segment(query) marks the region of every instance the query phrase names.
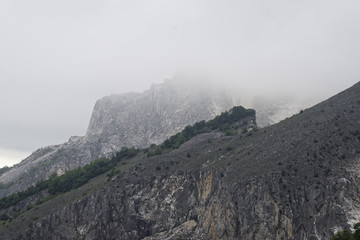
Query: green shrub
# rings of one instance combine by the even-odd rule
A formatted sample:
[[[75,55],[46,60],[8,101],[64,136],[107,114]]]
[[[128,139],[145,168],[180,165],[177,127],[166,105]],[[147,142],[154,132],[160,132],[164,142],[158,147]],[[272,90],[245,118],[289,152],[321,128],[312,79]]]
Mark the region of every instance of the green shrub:
[[[14,219],[20,216],[21,214],[20,210],[19,212],[18,210],[17,213],[16,211],[12,217]]]
[[[332,240],[352,240],[354,239],[351,232],[347,229],[345,229],[345,230],[337,232],[332,238]]]
[[[158,146],[155,150],[151,151],[148,152],[147,157],[151,157],[155,156],[160,155],[162,154],[162,150],[161,147]]]
[[[224,112],[218,116],[211,120],[207,121],[202,121],[198,122],[191,126],[186,126],[183,131],[172,136],[163,142],[162,148],[171,148],[175,149],[180,147],[179,146],[193,137],[199,134],[209,132],[218,129],[225,132],[225,135],[229,136],[237,134],[235,130],[230,129],[230,126],[243,118],[251,116],[255,116],[255,110],[251,109],[246,109],[240,106],[235,106],[229,111]]]
[[[353,236],[354,240],[360,240],[360,222],[359,222],[355,224],[354,225],[355,233],[354,231]]]
[[[4,214],[3,213],[0,217],[0,221],[3,221],[1,220],[5,221],[9,220],[9,219],[8,215]]]
[[[123,147],[120,151],[115,154],[110,160],[105,158],[100,158],[88,164],[83,167],[67,171],[63,175],[59,176],[55,173],[50,176],[48,180],[42,181],[37,182],[35,186],[30,186],[27,190],[16,193],[0,199],[0,210],[5,209],[11,206],[15,205],[28,197],[38,193],[43,190],[47,190],[51,196],[45,198],[37,201],[36,204],[38,205],[50,199],[55,195],[59,193],[63,193],[79,187],[85,184],[92,178],[99,175],[104,173],[115,167],[117,163],[124,159],[130,158],[136,155],[140,151],[134,147],[130,148]],[[117,173],[115,171],[113,174]]]
[[[360,240],[360,222],[359,222],[355,224],[354,225],[354,233],[347,229],[341,230],[343,231],[338,231],[332,238],[332,240]]]
[[[230,151],[233,150],[233,147],[229,146],[231,145],[226,145],[225,148],[226,151]]]
[[[228,128],[225,132],[225,136],[231,136],[236,135],[236,131],[229,129]]]

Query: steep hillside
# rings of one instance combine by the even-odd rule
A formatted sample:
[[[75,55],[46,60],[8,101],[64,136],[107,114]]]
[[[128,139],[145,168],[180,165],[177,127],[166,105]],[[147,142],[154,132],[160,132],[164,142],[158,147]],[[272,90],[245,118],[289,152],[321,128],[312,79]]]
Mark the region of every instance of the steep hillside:
[[[98,100],[95,106],[86,135],[82,137],[71,137],[68,142],[59,145],[46,147],[38,150],[23,161],[0,175],[0,197],[25,189],[39,180],[44,179],[54,172],[62,174],[67,170],[82,166],[102,156],[109,156],[124,146],[141,148],[160,143],[170,136],[180,131],[186,126],[202,120],[208,120],[236,105],[236,99],[222,90],[206,86],[192,86],[179,80],[168,80],[161,84],[155,84],[148,90],[141,93],[132,93],[108,96]]]
[[[187,125],[203,120],[208,120],[238,104],[244,102],[254,106],[258,113],[257,119],[260,126],[268,126],[300,111],[300,105],[295,105],[290,101],[261,99],[244,99],[238,91],[228,86],[223,86],[195,80],[190,77],[178,76],[171,80],[167,80],[161,84],[154,84],[150,89],[140,93],[129,93],[104,97],[96,102],[86,135],[82,136],[72,136],[67,143],[52,146],[44,147],[36,151],[20,163],[9,169],[0,169],[0,197],[23,190],[32,185],[38,180],[45,179],[52,173],[62,174],[67,170],[82,166],[102,156],[109,156],[124,146],[141,148],[160,143],[170,136],[181,130]]]
[[[198,135],[182,145],[178,149],[150,158],[143,153],[119,165],[119,173],[111,178],[108,182],[94,179],[98,186],[83,196],[80,194],[88,185],[57,197],[25,213],[0,229],[0,235],[12,239],[210,239],[330,239],[334,231],[351,225],[360,220],[359,179],[360,161],[360,82],[351,88],[319,104],[277,124],[258,130],[251,131],[239,129],[234,136],[226,136],[218,131]],[[69,199],[67,204],[57,205],[61,198]]]
[[[305,108],[303,106],[312,106],[313,104],[309,105],[309,103],[302,103],[290,97],[276,96],[267,97],[263,96],[258,96],[253,99],[251,107],[256,110],[257,116],[257,123],[259,127],[265,127],[277,123],[286,118],[298,113]]]

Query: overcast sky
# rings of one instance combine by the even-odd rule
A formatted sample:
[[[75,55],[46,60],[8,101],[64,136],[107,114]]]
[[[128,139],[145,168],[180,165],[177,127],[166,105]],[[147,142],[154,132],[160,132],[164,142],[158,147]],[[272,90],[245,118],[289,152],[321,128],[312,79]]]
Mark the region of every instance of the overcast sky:
[[[64,0],[60,1],[38,0],[0,0],[0,166],[13,164],[41,146],[63,143],[72,135],[84,135],[96,100],[106,95],[131,91],[143,91],[153,83],[158,83],[180,71],[195,70],[217,74],[240,86],[261,91],[279,89],[308,94],[303,96],[320,95],[325,98],[350,86],[360,80],[360,1],[342,0],[314,0],[308,1],[276,0],[127,0]]]

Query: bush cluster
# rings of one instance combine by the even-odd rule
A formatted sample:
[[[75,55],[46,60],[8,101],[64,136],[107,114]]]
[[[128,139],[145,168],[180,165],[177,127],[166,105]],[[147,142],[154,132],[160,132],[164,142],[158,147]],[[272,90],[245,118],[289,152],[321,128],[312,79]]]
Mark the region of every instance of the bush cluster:
[[[355,224],[354,225],[354,230],[356,230],[352,233],[350,230],[346,229],[343,230],[336,233],[332,238],[332,240],[360,240],[360,222],[359,222]]]
[[[28,197],[38,193],[43,190],[48,190],[49,195],[55,195],[59,193],[63,193],[79,187],[85,184],[92,178],[99,175],[104,173],[115,167],[116,164],[121,160],[125,158],[130,158],[136,155],[139,150],[134,148],[128,148],[124,147],[118,152],[110,159],[102,158],[96,160],[88,164],[83,167],[67,171],[64,175],[59,176],[55,173],[50,176],[48,180],[41,181],[37,182],[35,186],[30,186],[27,190],[18,192],[16,193],[0,199],[0,210],[5,209],[18,203],[22,200]]]
[[[246,109],[241,106],[234,106],[231,110],[224,112],[220,115],[211,120],[207,121],[202,121],[198,122],[191,126],[187,125],[183,131],[172,136],[163,142],[162,147],[165,148],[171,148],[175,149],[179,147],[179,146],[193,137],[199,134],[209,132],[218,129],[226,133],[224,134],[228,136],[235,135],[235,131],[231,129],[231,125],[237,122],[243,118],[251,116],[255,116],[255,110],[251,109]]]
[[[163,154],[162,153],[162,151],[161,146],[160,148],[159,146],[154,149],[156,150],[148,151],[147,156],[147,157],[151,157],[159,155]]]
[[[85,184],[92,178],[113,169],[119,161],[125,158],[130,158],[136,155],[140,151],[137,149],[124,147],[110,159],[102,158],[96,160],[88,164],[83,167],[67,171],[66,173],[60,176],[53,174],[46,180],[37,182],[35,186],[31,186],[27,190],[18,192],[16,193],[0,199],[0,210],[5,209],[18,203],[22,200],[28,197],[36,194],[43,190],[47,190],[50,195],[53,196],[59,193],[63,193],[79,187]],[[160,146],[157,147],[153,150],[148,152],[148,157],[154,156],[162,154],[162,149],[167,148],[171,148],[176,149],[182,144],[198,134],[209,132],[218,129],[222,131],[227,135],[233,135],[237,132],[231,129],[231,125],[246,117],[255,116],[255,111],[251,109],[246,109],[240,106],[235,106],[229,111],[227,111],[209,121],[200,121],[191,126],[186,126],[183,131],[172,136],[168,139]],[[6,167],[1,169],[0,170],[0,175],[10,169]],[[110,171],[109,176],[112,176],[114,173]]]

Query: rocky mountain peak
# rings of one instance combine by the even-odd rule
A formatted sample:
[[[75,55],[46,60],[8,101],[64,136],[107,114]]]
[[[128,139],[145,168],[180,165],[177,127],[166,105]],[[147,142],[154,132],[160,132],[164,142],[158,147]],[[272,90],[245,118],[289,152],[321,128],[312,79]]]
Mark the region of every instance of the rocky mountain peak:
[[[0,197],[24,189],[39,180],[47,178],[53,172],[62,173],[67,170],[82,166],[102,156],[110,156],[124,146],[141,148],[160,143],[170,136],[180,131],[186,126],[202,120],[208,120],[238,104],[237,99],[222,90],[214,88],[210,85],[200,85],[179,79],[167,80],[161,84],[154,84],[147,90],[142,93],[132,93],[116,94],[104,97],[98,100],[95,105],[85,137],[78,136],[72,137],[66,143],[47,148],[47,151],[37,151],[22,162],[0,176],[0,181],[5,187],[0,190]],[[24,180],[19,181],[20,177]]]
[[[121,158],[110,171],[96,177],[84,185],[56,196],[52,199],[29,210],[24,203],[22,216],[7,222],[6,227],[0,227],[0,235],[10,239],[111,239],[115,238],[156,240],[169,239],[262,239],[321,240],[330,239],[337,230],[351,227],[360,220],[359,186],[360,158],[360,82],[337,95],[276,124],[259,129],[252,126],[254,112],[239,107],[207,122],[199,122],[172,137],[162,145],[164,152],[148,154],[160,146],[155,146],[140,151],[128,158]],[[191,135],[177,147],[172,148],[172,144]],[[243,116],[239,122],[233,115]],[[1,209],[4,213],[13,209]]]
[[[45,179],[52,173],[62,174],[67,170],[82,166],[102,156],[109,157],[124,146],[142,148],[154,144],[159,144],[172,135],[180,131],[186,126],[202,120],[208,120],[236,105],[252,101],[241,98],[240,93],[236,91],[226,84],[216,83],[200,76],[193,76],[178,74],[172,79],[168,79],[161,83],[154,84],[147,90],[141,93],[133,93],[115,94],[101,98],[96,103],[85,136],[71,137],[67,143],[43,148],[35,152],[23,161],[5,172],[0,177],[0,183],[4,186],[0,190],[0,197],[26,188],[41,179]],[[254,102],[255,108],[259,113],[257,121],[262,126],[266,126],[294,113],[293,109],[288,107],[289,102],[279,104],[261,100],[259,105]]]
[[[93,141],[100,140],[105,143],[106,147],[111,147],[115,150],[122,146],[126,146],[145,147],[151,144],[156,144],[160,143],[170,136],[182,130],[185,126],[201,120],[208,120],[237,104],[236,100],[225,92],[219,91],[209,91],[210,87],[197,88],[179,81],[166,80],[163,84],[153,84],[150,89],[141,93],[131,93],[107,96],[97,101],[95,105],[86,136],[87,141]],[[117,146],[109,146],[115,142]]]

